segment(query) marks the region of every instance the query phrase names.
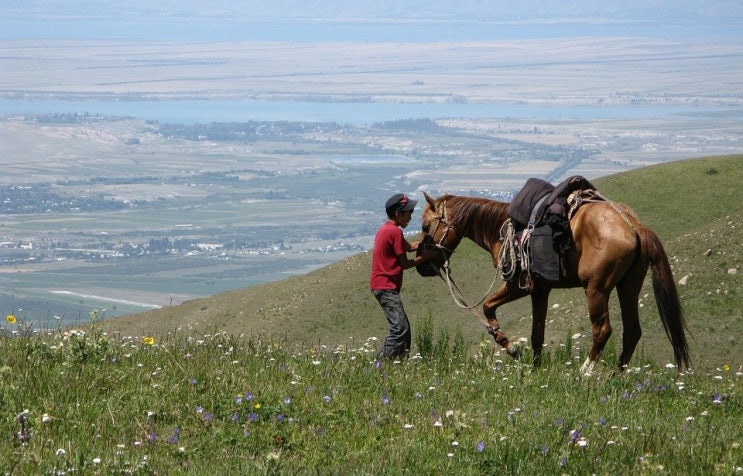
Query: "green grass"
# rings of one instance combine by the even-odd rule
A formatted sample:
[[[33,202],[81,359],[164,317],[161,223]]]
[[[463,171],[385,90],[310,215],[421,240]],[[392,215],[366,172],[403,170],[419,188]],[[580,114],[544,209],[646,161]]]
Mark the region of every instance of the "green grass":
[[[489,341],[475,347],[472,358],[440,349],[429,357],[416,357],[398,364],[375,360],[376,340],[332,349],[317,346],[298,346],[267,340],[239,338],[222,333],[175,336],[148,344],[136,339],[106,337],[95,324],[86,334],[63,332],[29,337],[22,331],[0,337],[1,409],[0,470],[5,474],[354,474],[562,474],[734,474],[743,471],[741,455],[743,406],[740,389],[743,373],[723,363],[712,374],[677,374],[675,370],[642,361],[620,376],[607,370],[587,380],[577,370],[585,354],[568,340],[551,354],[542,370],[533,371],[529,363],[494,357]]]
[[[105,320],[97,312],[83,330],[60,329],[42,332],[30,328],[20,315],[0,325],[0,464],[3,474],[402,474],[563,474],[738,474],[743,472],[743,398],[740,391],[743,369],[739,339],[743,332],[741,276],[727,271],[740,268],[743,213],[737,193],[743,156],[668,164],[595,181],[606,195],[634,206],[649,226],[659,229],[677,279],[689,277],[679,289],[692,333],[692,372],[681,374],[666,366],[672,352],[661,328],[649,287],[642,299],[643,338],[627,373],[614,374],[622,328],[613,305],[615,330],[594,376],[586,379],[578,373],[590,341],[581,289],[552,294],[544,366],[533,371],[529,356],[518,362],[497,351],[477,320],[453,304],[444,283],[407,274],[404,292],[406,307],[413,320],[415,356],[401,363],[380,362],[374,357],[387,324],[367,288],[369,257],[365,252],[309,274],[138,315]],[[477,299],[486,291],[494,273],[488,254],[465,244],[456,252],[453,269],[461,287]],[[529,335],[528,299],[505,306],[499,318],[512,338]],[[665,194],[685,200],[680,205]]]

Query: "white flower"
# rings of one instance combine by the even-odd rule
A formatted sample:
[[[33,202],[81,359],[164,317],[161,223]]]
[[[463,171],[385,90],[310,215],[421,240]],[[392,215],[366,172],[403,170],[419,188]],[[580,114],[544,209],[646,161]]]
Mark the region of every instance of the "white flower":
[[[45,412],[42,416],[42,422],[45,423],[50,421],[51,419],[51,417],[46,413]]]
[[[97,457],[92,460],[94,464],[99,464],[101,463],[101,459]]]
[[[66,454],[66,451],[62,448],[60,448],[56,450],[55,455],[58,456],[62,456]]]

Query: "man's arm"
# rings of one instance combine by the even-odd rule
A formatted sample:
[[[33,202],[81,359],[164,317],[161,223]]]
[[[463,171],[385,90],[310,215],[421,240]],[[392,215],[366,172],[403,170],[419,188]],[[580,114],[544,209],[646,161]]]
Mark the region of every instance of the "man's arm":
[[[410,259],[407,255],[407,253],[404,253],[398,256],[398,261],[403,269],[409,269],[418,265],[435,257],[440,252],[435,248],[433,249],[425,249],[420,255],[415,257],[414,259]],[[418,242],[415,242],[415,249],[417,250]]]

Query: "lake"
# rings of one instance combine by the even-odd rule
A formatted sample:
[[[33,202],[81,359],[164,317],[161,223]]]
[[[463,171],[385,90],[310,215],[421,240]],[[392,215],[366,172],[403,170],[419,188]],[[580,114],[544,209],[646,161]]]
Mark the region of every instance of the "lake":
[[[217,122],[276,121],[329,122],[361,124],[408,119],[468,118],[473,119],[495,118],[514,119],[630,119],[670,118],[675,115],[704,115],[725,113],[730,107],[697,107],[689,105],[655,105],[538,106],[510,103],[488,104],[461,104],[360,103],[356,102],[344,103],[287,101],[271,102],[236,100],[208,100],[92,101],[34,100],[0,99],[0,116],[47,114],[87,113],[108,116],[131,117],[164,123],[191,124]]]

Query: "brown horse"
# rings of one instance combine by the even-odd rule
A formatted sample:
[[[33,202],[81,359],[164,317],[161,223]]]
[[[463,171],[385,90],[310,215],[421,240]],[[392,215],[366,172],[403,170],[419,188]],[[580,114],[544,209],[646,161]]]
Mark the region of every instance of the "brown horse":
[[[509,279],[491,296],[484,301],[483,308],[489,331],[495,341],[516,358],[518,351],[501,330],[496,315],[497,307],[530,294],[532,305],[532,325],[531,340],[535,366],[539,366],[544,336],[549,293],[554,288],[584,287],[592,328],[592,346],[581,371],[589,376],[612,332],[609,317],[609,298],[613,288],[617,289],[623,325],[622,352],[619,361],[620,371],[627,367],[641,335],[638,306],[638,299],[648,267],[652,268],[652,280],[656,302],[662,323],[673,348],[675,362],[679,371],[689,366],[690,361],[685,332],[686,326],[667,256],[656,234],[641,224],[634,211],[623,205],[608,201],[590,201],[577,208],[570,219],[573,244],[563,255],[563,271],[558,281],[548,281],[535,277],[531,286],[526,287],[516,279]],[[427,203],[422,216],[424,243],[432,240],[443,252],[435,264],[443,267],[463,238],[468,238],[491,254],[495,266],[499,269],[499,257],[502,245],[501,228],[509,219],[508,203],[480,198],[446,195],[435,199],[424,193]]]

